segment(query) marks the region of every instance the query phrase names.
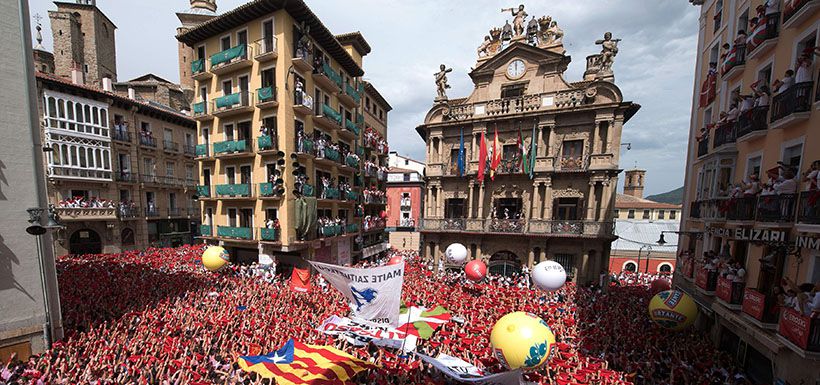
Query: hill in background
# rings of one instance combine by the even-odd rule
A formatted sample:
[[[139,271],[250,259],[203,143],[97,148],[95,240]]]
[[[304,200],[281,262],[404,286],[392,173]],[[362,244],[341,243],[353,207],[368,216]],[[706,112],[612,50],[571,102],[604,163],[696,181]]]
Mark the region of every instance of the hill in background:
[[[664,193],[648,196],[645,199],[657,202],[664,203],[680,205],[682,202],[683,197],[684,187],[680,187],[680,188]]]

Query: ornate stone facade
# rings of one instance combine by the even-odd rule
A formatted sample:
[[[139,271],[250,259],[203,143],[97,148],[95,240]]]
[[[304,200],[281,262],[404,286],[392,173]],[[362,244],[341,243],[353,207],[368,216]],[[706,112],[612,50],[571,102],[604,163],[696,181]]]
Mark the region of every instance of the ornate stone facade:
[[[612,213],[619,170],[618,164],[622,127],[641,106],[625,100],[611,75],[602,76],[601,67],[611,68],[613,55],[594,55],[597,59],[588,61],[590,77],[581,82],[569,83],[563,76],[570,62],[561,42],[563,32],[548,15],[526,23],[527,15],[523,7],[508,10],[515,18],[509,26],[492,29],[478,51],[478,64],[469,74],[476,87],[467,98],[442,98],[440,83],[438,98],[417,130],[427,143],[427,190],[425,194],[425,219],[421,228],[424,235],[423,253],[429,258],[440,259],[445,248],[454,242],[464,243],[472,258],[488,260],[492,272],[508,273],[547,259],[558,260],[578,282],[596,281],[600,271],[607,269],[611,241],[615,239]],[[462,134],[465,148],[464,174],[459,176],[458,157]],[[610,54],[615,43],[610,36],[606,43]],[[482,159],[482,137],[487,150],[486,159]],[[486,161],[483,178],[480,174],[482,160]],[[488,170],[493,163],[497,164],[492,176]],[[492,162],[494,152],[498,153],[498,162]]]

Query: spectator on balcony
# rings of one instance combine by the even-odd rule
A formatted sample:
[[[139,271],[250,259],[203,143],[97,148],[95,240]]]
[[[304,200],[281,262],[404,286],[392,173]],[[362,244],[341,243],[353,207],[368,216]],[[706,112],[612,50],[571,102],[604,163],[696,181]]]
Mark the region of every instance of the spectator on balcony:
[[[773,186],[774,190],[777,195],[791,194],[795,194],[797,190],[797,182],[795,178],[795,175],[793,170],[789,168],[783,172],[783,179],[775,182]]]
[[[738,104],[736,101],[732,101],[729,108],[726,114],[726,121],[732,123],[736,121],[739,113]]]
[[[772,89],[776,89],[778,95],[786,91],[790,88],[795,84],[794,71],[790,69],[785,72],[783,79],[779,79],[774,81],[772,85]]]
[[[812,65],[813,63],[811,53],[804,52],[798,59],[796,65],[795,82],[796,84],[812,82],[813,80],[813,73]]]
[[[751,174],[743,183],[743,187],[744,191],[743,192],[744,196],[749,197],[758,195],[761,191],[761,187],[759,179],[756,174]]]
[[[818,191],[818,187],[820,186],[820,160],[816,160],[812,162],[809,170],[804,173],[802,181],[807,184],[806,187],[806,191]]]
[[[745,44],[748,37],[745,31],[746,30],[741,29],[737,31],[737,35],[733,42],[735,46],[741,45]]]
[[[709,127],[705,126],[700,128],[700,132],[696,135],[696,140],[700,142],[706,140],[708,140],[709,132]]]
[[[269,135],[269,131],[267,127],[263,124],[260,128],[259,132],[260,136],[267,136]]]
[[[763,84],[758,87],[755,91],[754,108],[763,107],[767,108],[770,104],[770,91],[767,85]]]

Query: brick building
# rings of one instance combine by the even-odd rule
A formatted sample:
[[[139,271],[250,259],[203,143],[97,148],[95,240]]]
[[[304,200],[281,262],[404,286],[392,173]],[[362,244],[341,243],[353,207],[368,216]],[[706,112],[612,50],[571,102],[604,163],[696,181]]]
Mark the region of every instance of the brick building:
[[[425,186],[424,175],[424,164],[391,152],[389,160],[390,167],[387,180],[387,227],[390,243],[393,247],[404,250],[419,250],[421,243],[421,234],[416,226],[423,220],[423,206]]]

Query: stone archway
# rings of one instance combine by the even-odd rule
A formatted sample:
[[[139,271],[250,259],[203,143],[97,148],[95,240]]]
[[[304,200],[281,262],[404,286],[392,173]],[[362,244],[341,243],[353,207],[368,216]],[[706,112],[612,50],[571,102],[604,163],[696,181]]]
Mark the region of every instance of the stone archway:
[[[489,273],[498,275],[511,276],[514,274],[520,274],[522,269],[522,260],[517,255],[510,251],[502,250],[503,251],[498,251],[491,256],[488,265]]]
[[[87,229],[76,230],[71,236],[69,240],[69,254],[100,254],[102,251],[102,245],[100,235],[94,230],[86,228]]]

